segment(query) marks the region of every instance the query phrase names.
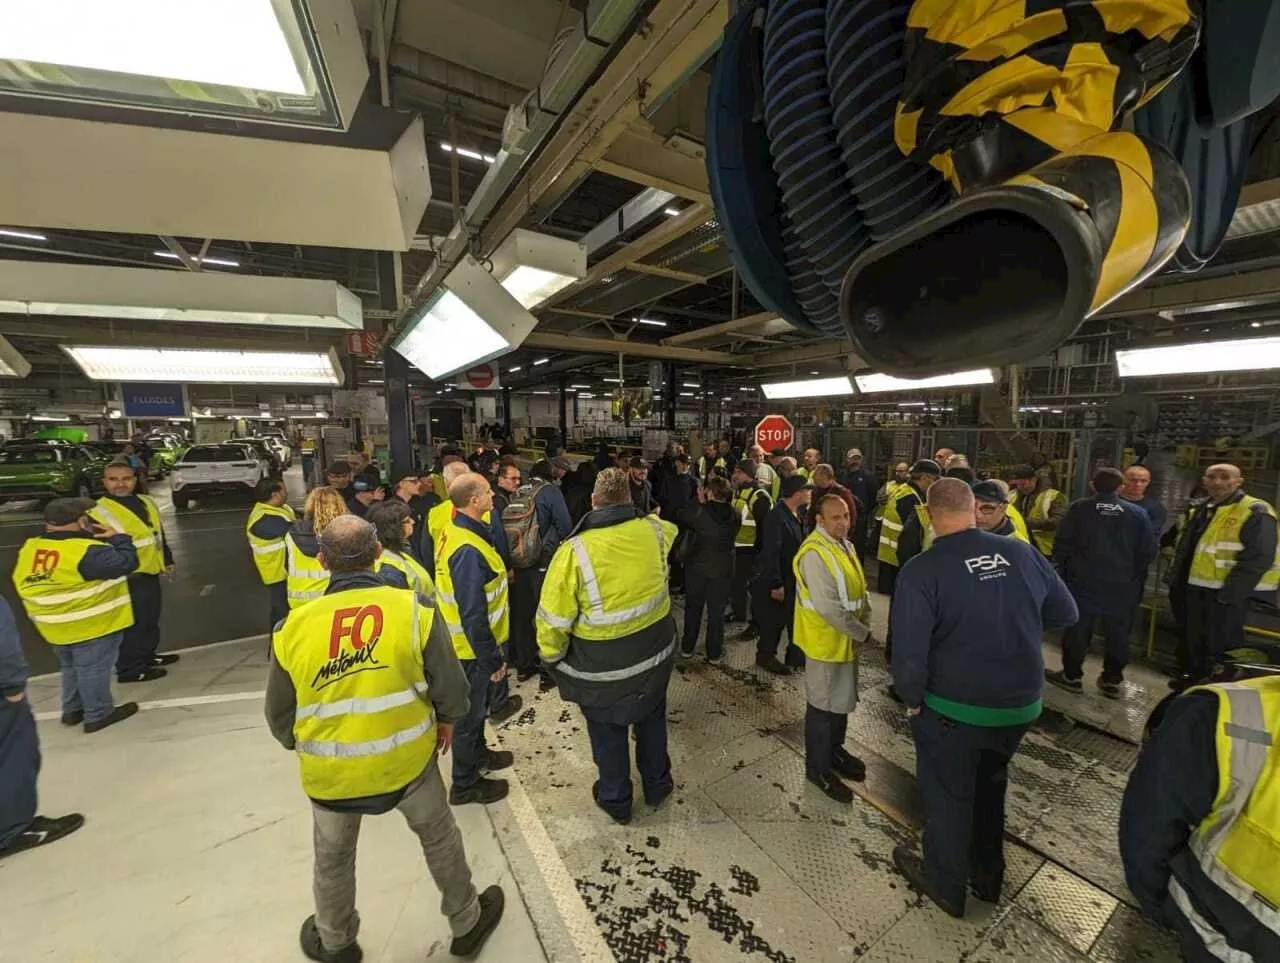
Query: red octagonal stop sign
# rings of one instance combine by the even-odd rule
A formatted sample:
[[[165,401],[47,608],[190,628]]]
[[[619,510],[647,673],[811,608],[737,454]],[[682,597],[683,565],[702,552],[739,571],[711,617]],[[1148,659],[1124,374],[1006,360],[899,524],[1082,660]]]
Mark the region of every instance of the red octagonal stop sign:
[[[794,443],[795,435],[793,426],[785,416],[778,414],[766,415],[754,428],[754,441],[768,452],[776,448],[790,448]]]

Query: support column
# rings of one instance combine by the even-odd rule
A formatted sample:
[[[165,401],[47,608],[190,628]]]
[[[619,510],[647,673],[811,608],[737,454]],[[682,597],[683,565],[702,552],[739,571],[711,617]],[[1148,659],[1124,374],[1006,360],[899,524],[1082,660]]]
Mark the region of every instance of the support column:
[[[669,431],[674,431],[676,427],[676,407],[678,399],[679,384],[677,378],[677,369],[674,362],[667,362],[665,369],[664,386],[663,425]]]
[[[559,409],[559,424],[560,446],[567,450],[568,434],[567,391],[567,378],[562,376],[558,379]],[[554,456],[555,452],[553,450],[550,455]]]
[[[383,352],[384,384],[384,396],[388,420],[388,435],[391,473],[393,477],[399,472],[412,469],[414,465],[412,442],[412,412],[408,381],[410,366],[404,356],[389,348]],[[379,294],[379,305],[384,310],[395,311],[399,309],[400,294],[397,283],[396,256],[391,252],[379,252],[375,255]]]
[[[502,396],[504,435],[507,440],[511,440],[513,436],[511,410],[511,393],[509,387],[502,387],[501,392]]]

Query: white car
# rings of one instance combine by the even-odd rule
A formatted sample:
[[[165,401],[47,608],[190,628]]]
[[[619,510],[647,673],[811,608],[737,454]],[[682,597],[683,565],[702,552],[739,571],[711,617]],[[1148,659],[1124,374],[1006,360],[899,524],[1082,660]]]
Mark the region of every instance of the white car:
[[[176,509],[188,508],[192,499],[202,499],[212,495],[235,493],[251,493],[267,473],[254,451],[246,445],[233,442],[196,445],[189,449],[174,467],[170,479],[173,503]]]

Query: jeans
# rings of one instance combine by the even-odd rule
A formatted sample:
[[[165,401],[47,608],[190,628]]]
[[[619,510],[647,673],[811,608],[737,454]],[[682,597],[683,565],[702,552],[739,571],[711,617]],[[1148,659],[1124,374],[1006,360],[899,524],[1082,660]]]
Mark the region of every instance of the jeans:
[[[1003,843],[1008,764],[1030,724],[1010,727],[973,727],[942,716],[927,707],[910,720],[917,754],[917,778],[925,803],[923,858],[929,878],[944,900],[961,909],[965,905],[966,885],[970,881],[982,893],[995,893],[1002,883],[1004,870]]]
[[[287,594],[287,581],[282,581],[266,585],[269,597],[269,616],[270,620],[268,634],[273,632],[275,626],[289,614],[289,610]]]
[[[518,671],[528,673],[538,668],[539,660],[535,624],[535,617],[546,572],[544,568],[514,569],[514,578],[510,588],[510,638],[511,662]]]
[[[441,893],[441,911],[448,919],[454,937],[470,932],[479,920],[480,908],[460,833],[450,809],[437,758],[434,753],[426,769],[406,790],[397,807],[419,839],[430,874]],[[313,803],[314,877],[313,885],[317,928],[324,948],[334,953],[357,941],[359,916],[355,908],[356,884],[356,849],[362,817],[360,813],[331,811]]]
[[[831,776],[836,750],[843,747],[847,732],[848,714],[830,712],[807,704],[805,719],[806,774],[816,777]]]
[[[1069,679],[1076,680],[1082,677],[1085,658],[1092,638],[1095,622],[1100,622],[1104,639],[1104,676],[1113,681],[1120,681],[1129,656],[1129,640],[1136,612],[1134,608],[1118,613],[1102,613],[1092,609],[1078,601],[1080,614],[1076,624],[1064,630],[1062,638],[1063,662],[1063,673]]]
[[[735,548],[734,567],[730,589],[730,601],[732,608],[732,613],[734,621],[745,621],[749,618],[750,582],[757,554],[753,547]]]
[[[29,827],[37,812],[37,779],[41,764],[41,758],[35,718],[27,698],[15,703],[0,697],[0,850]]]
[[[470,788],[480,779],[481,764],[484,760],[486,749],[484,728],[489,709],[490,680],[477,659],[460,660],[470,688],[470,705],[466,715],[456,720],[452,750],[453,761],[452,768],[454,790],[461,791]]]
[[[111,687],[111,669],[117,661],[123,633],[117,632],[99,638],[78,643],[53,646],[61,668],[62,696],[62,713],[66,715],[83,711],[85,723],[97,722],[109,716],[115,707]]]
[[[638,707],[631,711],[590,707],[582,707],[599,777],[598,802],[611,815],[626,818],[632,813],[632,787],[630,773],[630,730],[634,727],[636,760],[646,801],[655,806],[673,790],[673,782],[668,752],[667,703],[664,695],[655,705]]]
[[[707,614],[706,652],[708,659],[718,659],[723,655],[725,622],[722,615],[729,593],[729,586],[726,579],[707,575],[695,568],[687,568],[686,573],[686,596],[682,650],[690,655],[695,649],[704,608]]]
[[[116,671],[119,676],[138,675],[151,667],[159,645],[159,627],[162,600],[159,574],[135,574],[128,577],[128,584],[135,623],[124,631],[116,663]]]

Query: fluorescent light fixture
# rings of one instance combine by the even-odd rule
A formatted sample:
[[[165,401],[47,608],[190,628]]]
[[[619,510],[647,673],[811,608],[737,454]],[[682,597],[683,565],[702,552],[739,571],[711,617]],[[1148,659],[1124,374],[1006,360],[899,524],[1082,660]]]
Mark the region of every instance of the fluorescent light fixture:
[[[35,241],[47,241],[47,236],[43,234],[10,228],[0,228],[0,236]]]
[[[568,386],[577,389],[589,389],[593,386],[584,384],[576,384]]]
[[[586,247],[583,243],[550,236],[523,229],[515,229],[492,255],[493,274],[523,307],[533,309],[567,287],[584,277],[586,273]]]
[[[744,392],[751,392],[756,391],[754,387],[745,386],[739,388],[739,391]]]
[[[495,163],[497,157],[485,153],[462,147],[455,147],[451,144],[442,142],[440,145],[445,152],[452,153],[456,153],[460,156],[476,160],[481,160],[489,164]]]
[[[129,347],[97,345],[71,345],[63,344],[62,348],[91,380],[134,382],[179,382],[209,384],[283,384],[340,386],[343,382],[341,366],[334,349],[321,352]]]
[[[864,394],[890,391],[915,390],[970,385],[992,384],[996,383],[996,372],[989,368],[950,373],[918,379],[904,379],[881,373],[868,374],[855,376],[858,390]]]
[[[693,388],[695,389],[700,388],[700,384],[696,383],[682,383],[682,387],[689,388]]]
[[[760,386],[766,398],[770,400],[846,395],[853,394],[853,388],[848,375],[839,377],[785,382],[764,383]]]
[[[668,322],[657,319],[639,318],[633,318],[633,321],[638,324],[643,325],[657,327],[666,327]]]
[[[68,422],[71,420],[69,416],[61,415],[32,415],[28,420],[35,422]]]
[[[608,383],[612,383],[621,384],[623,379],[615,378],[603,378],[602,381]]]
[[[664,214],[671,217],[678,216],[681,212],[678,208],[668,207],[664,209]]]
[[[549,362],[550,358],[541,358],[532,362],[533,366],[538,366],[543,365]]]
[[[577,396],[581,399],[592,399],[595,397],[593,394],[581,393]]]
[[[20,354],[6,338],[0,335],[0,377],[24,378],[31,372],[31,365],[27,359]]]
[[[1270,369],[1280,367],[1280,337],[1261,338],[1182,344],[1140,349],[1116,350],[1116,365],[1120,377],[1134,377]]]
[[[553,392],[547,391],[533,391],[532,394],[537,395],[549,395]]]
[[[363,310],[359,297],[333,281],[171,270],[166,268],[138,268],[26,261],[0,261],[0,312],[28,315],[137,319],[148,321],[319,327],[358,330],[363,329]]]
[[[233,260],[206,256],[203,259],[196,255],[190,255],[193,261],[203,266],[218,266],[236,268],[240,266],[240,262]],[[171,251],[153,251],[153,256],[177,261],[181,259],[178,254]]]
[[[1253,321],[1255,322],[1251,322],[1250,327],[1256,329],[1262,327],[1262,323],[1258,321]],[[0,230],[0,234],[7,233]]]
[[[903,402],[898,404],[898,407],[925,407],[925,401],[914,401],[912,402]]]
[[[695,393],[691,392],[681,392],[679,397],[695,397]]]
[[[365,382],[366,384],[377,385],[381,385],[385,383],[383,379],[366,379]]]
[[[536,319],[472,256],[466,255],[446,277],[442,287],[410,319],[408,326],[391,347],[435,381],[509,353],[520,345],[537,324]]]
[[[522,366],[514,366],[510,368],[505,372],[509,374],[514,373],[518,372],[522,370]]]

